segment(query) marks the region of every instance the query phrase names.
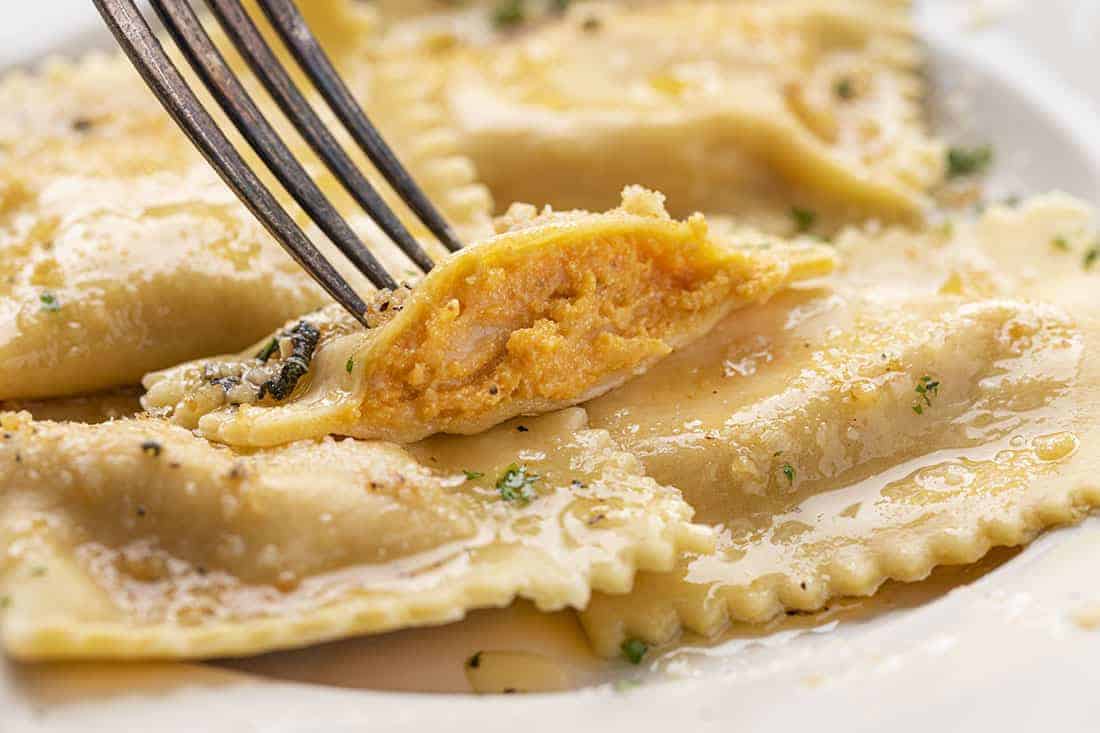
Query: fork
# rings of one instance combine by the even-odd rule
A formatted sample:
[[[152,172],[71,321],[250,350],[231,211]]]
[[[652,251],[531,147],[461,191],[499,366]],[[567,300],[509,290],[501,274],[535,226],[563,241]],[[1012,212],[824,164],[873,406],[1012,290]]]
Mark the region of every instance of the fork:
[[[336,301],[366,326],[366,303],[321,253],[236,150],[179,71],[133,0],[93,0],[120,46],[169,114],[244,204],[286,250]],[[279,182],[348,260],[378,289],[394,289],[399,286],[318,187],[257,106],[213,42],[188,0],[150,0],[150,4],[202,83]],[[434,263],[347,154],[296,85],[239,0],[205,0],[222,28],[279,108],[351,196],[422,272],[430,271]],[[458,236],[395,155],[342,80],[292,0],[258,0],[265,17],[336,116],[393,189],[440,242],[452,253],[463,247]]]

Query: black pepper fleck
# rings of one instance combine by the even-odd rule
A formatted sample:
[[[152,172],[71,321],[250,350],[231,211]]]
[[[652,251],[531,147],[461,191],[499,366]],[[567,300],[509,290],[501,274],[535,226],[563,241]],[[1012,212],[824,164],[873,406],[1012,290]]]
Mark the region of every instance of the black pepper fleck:
[[[529,432],[529,430],[526,426],[520,425],[516,428],[518,432]]]
[[[141,451],[145,454],[154,457],[159,457],[163,451],[163,447],[159,442],[152,440],[147,440],[141,443]]]

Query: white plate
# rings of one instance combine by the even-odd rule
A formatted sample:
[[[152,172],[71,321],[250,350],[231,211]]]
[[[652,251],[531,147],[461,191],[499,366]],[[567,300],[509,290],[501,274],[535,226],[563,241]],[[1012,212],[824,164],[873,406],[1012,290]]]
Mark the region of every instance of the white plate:
[[[1100,519],[1050,534],[979,580],[926,602],[810,630],[669,653],[653,661],[648,682],[624,693],[606,686],[567,694],[492,698],[364,692],[272,681],[194,666],[160,665],[123,667],[59,666],[23,668],[0,661],[0,731],[326,731],[417,731],[434,729],[505,733],[575,730],[785,731],[798,727],[898,733],[929,730],[1096,730],[1099,706],[1092,700],[1100,681],[1100,633],[1084,629],[1079,614],[1100,613]],[[1048,0],[1042,3],[927,1],[919,6],[923,33],[930,46],[938,123],[950,137],[993,142],[999,158],[992,186],[996,195],[1022,195],[1057,188],[1100,203],[1100,85],[1095,50],[1100,42],[1100,1]],[[0,31],[0,67],[104,41],[89,0],[47,0],[34,4],[8,1]]]

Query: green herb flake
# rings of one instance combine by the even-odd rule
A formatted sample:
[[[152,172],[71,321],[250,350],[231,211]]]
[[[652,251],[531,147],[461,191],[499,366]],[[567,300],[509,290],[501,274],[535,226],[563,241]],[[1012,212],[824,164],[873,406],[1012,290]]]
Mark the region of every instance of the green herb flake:
[[[806,233],[813,227],[817,219],[817,213],[812,210],[795,206],[790,211],[790,215],[795,225],[797,233]]]
[[[1087,249],[1083,259],[1083,266],[1086,271],[1091,270],[1098,260],[1100,260],[1100,242]]]
[[[525,504],[536,498],[537,494],[533,487],[535,482],[540,478],[537,474],[529,473],[527,466],[512,463],[497,482],[496,486],[503,500],[510,502],[517,502]]]
[[[525,0],[503,0],[496,5],[492,12],[492,20],[494,27],[501,29],[514,27],[524,22],[526,18]]]
[[[630,664],[636,665],[640,664],[649,649],[648,645],[638,639],[632,638],[624,641],[620,647],[622,655]]]
[[[478,651],[466,660],[466,665],[468,668],[475,669],[480,667],[482,651]]]
[[[351,357],[349,357],[346,362],[345,367],[346,372],[350,374],[353,370],[354,366],[354,359]]]
[[[918,395],[912,406],[913,411],[919,415],[923,415],[925,406],[932,407],[932,398],[938,395],[938,390],[942,383],[926,375],[921,377],[916,386],[915,391]]]
[[[39,297],[41,311],[52,313],[60,311],[61,306],[60,302],[54,294],[48,292],[44,292]]]
[[[464,470],[463,472],[467,480],[475,480],[484,477],[484,473],[478,471]]]
[[[12,600],[10,596],[6,595],[0,597],[0,610],[5,610],[10,608],[12,604]]]
[[[1063,251],[1070,251],[1071,248],[1068,239],[1064,236],[1061,235],[1054,238],[1051,243],[1053,248]]]
[[[793,485],[796,475],[796,471],[794,467],[789,463],[785,463],[782,467],[782,472],[787,479],[790,485]]]
[[[159,442],[152,440],[146,440],[141,443],[141,451],[146,455],[153,457],[159,457],[163,451],[163,447]]]
[[[993,148],[989,145],[982,145],[971,148],[957,147],[950,147],[946,155],[947,175],[949,179],[969,176],[979,174],[985,171],[993,162]]]
[[[266,363],[278,349],[278,339],[273,337],[257,354],[255,358],[261,362]]]
[[[855,87],[851,77],[842,77],[835,82],[833,89],[835,95],[840,99],[847,101],[855,98]]]

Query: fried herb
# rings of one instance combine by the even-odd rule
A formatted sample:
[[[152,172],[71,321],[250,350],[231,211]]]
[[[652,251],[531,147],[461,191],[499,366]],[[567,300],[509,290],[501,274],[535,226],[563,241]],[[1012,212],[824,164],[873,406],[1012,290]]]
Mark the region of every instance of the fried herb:
[[[793,485],[795,479],[796,473],[795,468],[789,463],[785,463],[782,467],[782,472],[787,479],[790,485]]]
[[[989,145],[982,145],[973,148],[951,147],[946,154],[947,175],[949,179],[969,176],[984,172],[991,164],[993,160],[993,148]]]
[[[796,206],[791,208],[790,215],[795,225],[797,233],[806,233],[813,227],[817,219],[817,213],[812,210]]]
[[[938,390],[941,384],[938,380],[933,380],[930,376],[925,375],[921,377],[916,386],[915,391],[918,395],[912,406],[913,411],[919,415],[923,415],[925,406],[931,407],[932,403],[932,397],[938,396]]]
[[[305,321],[301,321],[285,335],[291,339],[293,353],[285,359],[277,378],[265,382],[260,386],[258,397],[262,399],[269,394],[278,402],[290,396],[300,380],[309,370],[312,358],[320,337],[320,332],[316,327]]]
[[[536,474],[529,473],[527,466],[512,463],[496,483],[496,487],[499,491],[503,500],[510,502],[517,502],[525,504],[537,497],[537,493],[533,487],[535,483],[540,477]]]
[[[620,647],[623,657],[630,663],[634,665],[640,664],[648,650],[648,645],[638,639],[631,638],[624,641]]]
[[[146,440],[141,443],[141,451],[145,454],[152,457],[159,457],[163,450],[162,444],[154,440]]]
[[[43,311],[52,313],[60,310],[61,306],[60,302],[54,294],[48,292],[44,292],[39,297],[41,310]]]
[[[274,337],[256,354],[256,359],[265,364],[278,349],[278,339]]]
[[[483,477],[485,473],[477,471],[465,470],[463,472],[467,480],[475,480]]]

